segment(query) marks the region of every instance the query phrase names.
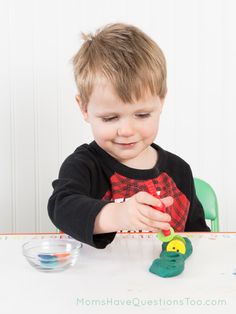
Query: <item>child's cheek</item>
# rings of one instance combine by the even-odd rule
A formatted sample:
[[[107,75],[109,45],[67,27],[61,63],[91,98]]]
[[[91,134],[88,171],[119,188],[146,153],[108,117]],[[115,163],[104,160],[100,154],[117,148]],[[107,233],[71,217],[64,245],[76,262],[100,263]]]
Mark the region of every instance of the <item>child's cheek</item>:
[[[148,137],[152,136],[152,135],[157,133],[158,129],[158,124],[155,120],[153,123],[153,120],[150,124],[149,122],[148,128],[145,124],[142,128],[142,132],[141,130],[143,136],[148,138]]]
[[[116,135],[116,128],[110,124],[110,125],[103,124],[96,128],[96,130],[94,130],[94,135],[102,140],[108,140],[113,139]]]

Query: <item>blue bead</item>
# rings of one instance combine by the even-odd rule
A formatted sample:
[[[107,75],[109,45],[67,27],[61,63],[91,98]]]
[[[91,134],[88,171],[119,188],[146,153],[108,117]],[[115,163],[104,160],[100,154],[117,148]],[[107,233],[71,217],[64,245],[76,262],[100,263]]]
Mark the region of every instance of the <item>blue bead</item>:
[[[38,254],[38,256],[40,260],[40,262],[47,263],[55,262],[57,261],[57,257],[52,254]]]

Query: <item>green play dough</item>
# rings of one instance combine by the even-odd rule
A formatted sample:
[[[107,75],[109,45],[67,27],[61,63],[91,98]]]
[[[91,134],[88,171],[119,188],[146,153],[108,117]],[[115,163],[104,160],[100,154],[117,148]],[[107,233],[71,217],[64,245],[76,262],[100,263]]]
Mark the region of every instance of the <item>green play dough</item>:
[[[149,269],[150,272],[162,277],[166,278],[167,277],[173,277],[178,275],[182,273],[184,269],[185,264],[185,260],[191,255],[192,251],[192,246],[191,242],[188,238],[184,237],[185,242],[186,246],[186,250],[185,254],[183,254],[179,252],[171,252],[173,251],[167,252],[166,249],[168,243],[166,242],[165,241],[162,245],[162,251],[160,255],[160,258],[154,260],[150,268]]]

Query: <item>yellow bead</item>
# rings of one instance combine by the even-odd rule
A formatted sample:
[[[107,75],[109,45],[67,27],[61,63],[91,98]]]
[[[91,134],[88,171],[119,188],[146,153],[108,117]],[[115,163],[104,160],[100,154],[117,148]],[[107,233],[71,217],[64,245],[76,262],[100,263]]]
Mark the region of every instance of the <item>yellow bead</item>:
[[[166,251],[173,251],[178,252],[184,254],[185,254],[186,250],[186,248],[184,242],[179,239],[173,239],[173,240],[169,242],[166,248]]]

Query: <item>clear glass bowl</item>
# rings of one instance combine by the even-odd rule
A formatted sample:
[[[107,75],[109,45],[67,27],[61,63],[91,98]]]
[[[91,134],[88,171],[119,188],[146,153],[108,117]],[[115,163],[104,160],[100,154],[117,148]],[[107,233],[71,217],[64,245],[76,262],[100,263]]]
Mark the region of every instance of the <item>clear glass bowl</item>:
[[[40,271],[47,272],[55,272],[64,270],[74,265],[77,261],[82,244],[76,240],[70,239],[44,239],[40,240],[32,240],[22,245],[22,249],[23,253],[29,263],[35,268]]]

